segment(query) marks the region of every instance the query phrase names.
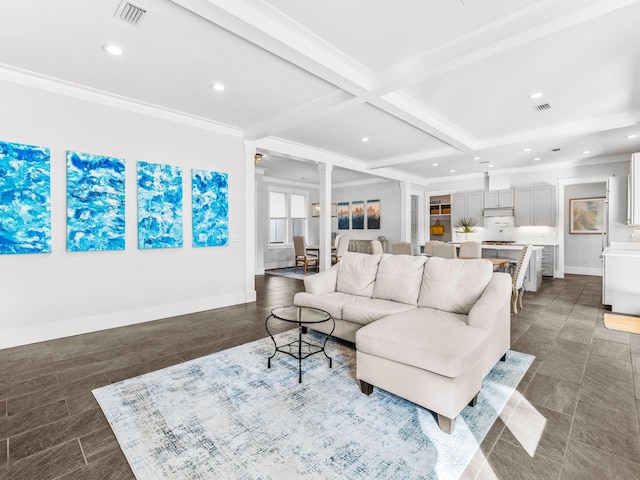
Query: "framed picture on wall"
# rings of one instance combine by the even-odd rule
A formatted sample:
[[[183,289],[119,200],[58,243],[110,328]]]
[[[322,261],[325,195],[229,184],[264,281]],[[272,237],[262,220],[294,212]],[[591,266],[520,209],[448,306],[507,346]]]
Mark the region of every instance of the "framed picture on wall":
[[[380,211],[381,203],[379,199],[374,200],[368,200],[366,212],[367,212],[367,229],[380,229]]]
[[[352,201],[351,217],[352,229],[364,229],[364,201]]]
[[[341,202],[337,204],[338,230],[349,230],[350,226],[350,215],[349,202]]]
[[[599,197],[597,198],[580,198],[570,199],[569,234],[600,234],[604,233],[604,219],[605,197]]]

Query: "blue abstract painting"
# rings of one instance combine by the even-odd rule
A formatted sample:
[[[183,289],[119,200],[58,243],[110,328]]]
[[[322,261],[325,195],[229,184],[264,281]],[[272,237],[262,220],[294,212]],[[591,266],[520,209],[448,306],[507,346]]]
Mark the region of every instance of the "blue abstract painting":
[[[67,251],[121,250],[125,249],[125,163],[121,159],[67,151]]]
[[[48,148],[0,141],[0,254],[51,253],[51,204],[50,181],[50,152]]]
[[[182,175],[180,167],[142,162],[138,162],[137,166],[138,220],[138,248],[142,249],[183,247]]]
[[[228,219],[228,174],[217,172],[192,169],[193,244],[194,247],[222,246],[227,245],[229,240]]]

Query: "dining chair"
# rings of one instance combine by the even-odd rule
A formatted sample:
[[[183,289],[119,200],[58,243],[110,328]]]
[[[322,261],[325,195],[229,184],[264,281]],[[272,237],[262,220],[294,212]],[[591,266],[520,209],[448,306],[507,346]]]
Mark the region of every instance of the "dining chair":
[[[518,312],[518,304],[522,310],[523,308],[523,304],[522,300],[524,292],[524,288],[523,284],[529,264],[532,252],[532,244],[527,244],[522,249],[520,257],[515,269],[515,272],[512,278],[512,303],[513,311],[516,315]]]
[[[444,244],[444,242],[436,240],[430,240],[430,241],[425,242],[423,254],[424,253],[428,255],[433,255],[433,246],[440,244]]]
[[[331,263],[338,263],[341,259],[344,253],[348,251],[349,243],[350,239],[346,235],[342,235],[339,240],[336,246],[335,262],[333,258]]]
[[[315,267],[316,270],[319,271],[319,264],[318,257],[314,255],[308,254],[306,250],[306,244],[304,236],[294,236],[293,238],[295,254],[295,259],[294,272],[296,272],[298,266],[303,266],[303,274],[304,272],[306,275],[307,267]]]
[[[378,240],[372,240],[371,243],[371,254],[383,254],[384,252],[381,242]]]
[[[394,242],[392,245],[392,253],[394,254],[398,254],[413,255],[413,251],[412,244],[409,242]]]
[[[433,253],[431,254],[435,257],[448,258],[457,258],[456,252],[456,248],[454,244],[443,243],[439,245],[434,245],[432,249]]]
[[[458,255],[459,257],[470,258],[482,258],[482,246],[481,242],[477,241],[466,241],[461,243]]]

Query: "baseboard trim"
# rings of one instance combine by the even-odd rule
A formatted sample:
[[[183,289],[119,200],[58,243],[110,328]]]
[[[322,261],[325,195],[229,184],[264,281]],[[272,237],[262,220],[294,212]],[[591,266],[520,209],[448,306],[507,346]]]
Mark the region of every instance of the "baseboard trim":
[[[0,349],[19,346],[114,328],[157,320],[165,318],[199,312],[234,305],[255,301],[256,297],[256,291],[248,292],[238,292],[212,297],[201,298],[188,301],[129,310],[112,312],[105,314],[80,317],[43,324],[36,324],[4,331],[0,339]]]
[[[598,276],[602,277],[603,275],[602,268],[586,267],[577,267],[565,266],[564,271],[565,275],[566,274],[587,275],[592,276]]]

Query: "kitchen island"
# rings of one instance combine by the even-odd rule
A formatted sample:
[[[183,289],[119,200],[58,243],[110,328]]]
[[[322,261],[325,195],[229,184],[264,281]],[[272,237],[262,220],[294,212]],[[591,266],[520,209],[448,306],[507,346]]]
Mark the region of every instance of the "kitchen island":
[[[535,292],[540,288],[542,280],[542,255],[544,248],[543,246],[533,245],[531,259],[530,259],[523,285],[525,290]],[[482,258],[500,258],[509,259],[515,262],[518,261],[524,244],[509,242],[499,243],[493,242],[489,244],[482,243]],[[459,248],[460,243],[453,243]]]

